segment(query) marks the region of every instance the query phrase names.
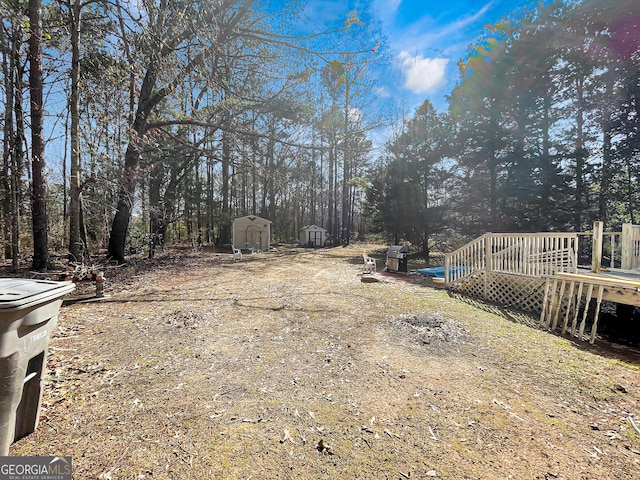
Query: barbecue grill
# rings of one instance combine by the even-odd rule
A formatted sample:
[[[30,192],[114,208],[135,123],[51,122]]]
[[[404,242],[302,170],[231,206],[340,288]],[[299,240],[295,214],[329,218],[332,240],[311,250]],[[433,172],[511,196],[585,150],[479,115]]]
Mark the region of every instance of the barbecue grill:
[[[387,251],[386,258],[386,270],[390,272],[399,272],[408,273],[408,255],[409,251],[408,247],[399,245],[391,245]]]

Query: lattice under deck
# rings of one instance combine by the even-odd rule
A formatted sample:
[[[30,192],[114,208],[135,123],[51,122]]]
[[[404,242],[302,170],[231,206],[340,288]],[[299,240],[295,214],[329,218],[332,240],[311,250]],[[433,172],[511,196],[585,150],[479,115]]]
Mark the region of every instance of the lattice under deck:
[[[487,275],[482,272],[472,277],[464,279],[452,288],[460,293],[473,297],[482,299],[488,302],[505,306],[511,306],[520,310],[541,313],[544,300],[544,280],[540,278],[497,273],[493,272]],[[485,277],[487,280],[485,285]]]

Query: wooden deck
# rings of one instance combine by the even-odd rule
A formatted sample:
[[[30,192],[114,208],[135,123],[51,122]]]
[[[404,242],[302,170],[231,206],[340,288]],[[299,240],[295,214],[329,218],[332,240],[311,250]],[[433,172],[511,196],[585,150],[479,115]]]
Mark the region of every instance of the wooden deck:
[[[563,335],[570,330],[570,335],[583,339],[590,310],[594,299],[595,303],[589,337],[590,343],[594,343],[596,337],[599,317],[602,302],[606,301],[635,306],[640,306],[640,272],[617,271],[602,271],[598,273],[588,272],[574,274],[568,273],[560,273],[547,277],[545,285],[543,306],[540,318],[541,325],[554,331],[561,325],[561,331]],[[584,301],[584,306],[579,326],[580,306]]]
[[[590,330],[588,338],[592,344],[596,337],[599,316],[602,302],[607,301],[640,307],[640,226],[624,225],[621,232],[604,232],[602,222],[595,222],[593,232],[581,233],[592,237],[592,268],[579,268],[577,258],[579,234],[573,233],[496,234],[488,233],[452,253],[445,256],[445,272],[444,287],[497,304],[516,307],[522,310],[540,313],[540,324],[553,331],[560,327],[563,334],[569,333],[583,340],[589,322]],[[615,254],[619,254],[619,262],[626,269],[602,268],[605,235],[610,236],[609,251],[611,266],[616,264]]]

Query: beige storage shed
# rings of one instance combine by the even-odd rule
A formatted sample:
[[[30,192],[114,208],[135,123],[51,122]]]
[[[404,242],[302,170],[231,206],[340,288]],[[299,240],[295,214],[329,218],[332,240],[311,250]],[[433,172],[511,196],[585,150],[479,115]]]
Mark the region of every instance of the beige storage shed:
[[[254,215],[250,215],[237,218],[233,221],[232,232],[232,241],[235,248],[256,251],[263,251],[268,252],[270,245],[270,233],[271,221]]]
[[[327,230],[321,227],[314,225],[310,225],[302,228],[300,234],[300,245],[303,246],[316,247],[316,248],[324,246],[326,241],[327,235]]]

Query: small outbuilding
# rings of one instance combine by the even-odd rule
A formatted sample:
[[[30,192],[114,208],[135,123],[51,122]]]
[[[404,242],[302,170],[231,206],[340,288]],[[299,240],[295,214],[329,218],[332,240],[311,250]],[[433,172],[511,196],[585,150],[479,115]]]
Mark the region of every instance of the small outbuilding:
[[[327,230],[321,227],[314,225],[310,225],[302,228],[300,232],[300,245],[303,246],[314,247],[316,248],[324,246],[326,241],[327,235]]]
[[[271,221],[254,215],[250,215],[237,218],[233,221],[232,232],[232,241],[235,248],[252,250],[253,251],[269,251],[270,243],[270,235]]]

